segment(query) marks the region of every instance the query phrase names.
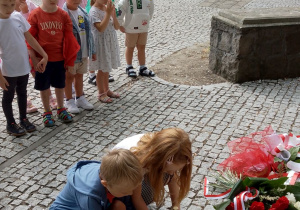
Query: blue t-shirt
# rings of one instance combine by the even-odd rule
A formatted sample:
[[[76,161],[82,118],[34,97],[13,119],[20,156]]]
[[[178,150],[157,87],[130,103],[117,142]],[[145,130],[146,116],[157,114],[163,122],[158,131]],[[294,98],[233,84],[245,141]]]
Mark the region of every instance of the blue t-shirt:
[[[99,176],[100,172],[100,167],[101,163],[97,161],[80,161],[70,169],[67,174],[67,183],[63,189],[59,194],[53,204],[51,205],[50,210],[57,210],[61,209],[68,210],[79,210],[83,209],[88,210],[104,210],[108,208],[110,204],[107,198],[106,193],[106,188],[102,184]]]

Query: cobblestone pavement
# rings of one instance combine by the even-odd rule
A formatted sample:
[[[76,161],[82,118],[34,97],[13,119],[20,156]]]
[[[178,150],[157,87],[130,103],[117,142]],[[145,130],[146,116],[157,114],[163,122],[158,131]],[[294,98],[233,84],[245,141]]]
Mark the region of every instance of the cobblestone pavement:
[[[124,138],[139,133],[156,131],[169,127],[180,127],[188,132],[193,142],[194,163],[191,190],[188,196],[182,203],[182,209],[210,209],[215,202],[208,202],[203,196],[203,178],[229,155],[225,144],[229,141],[255,131],[260,130],[271,124],[275,130],[281,133],[292,132],[299,135],[300,125],[299,107],[300,101],[300,78],[274,81],[262,81],[250,82],[239,85],[228,83],[198,87],[172,84],[157,78],[139,78],[133,81],[127,77],[123,68],[113,72],[116,81],[111,84],[112,89],[120,92],[122,97],[111,104],[99,104],[96,97],[97,93],[96,88],[89,85],[85,82],[85,93],[87,97],[95,106],[94,111],[83,111],[75,117],[75,122],[67,125],[58,122],[55,128],[44,128],[41,121],[42,108],[36,113],[28,116],[37,126],[38,131],[28,134],[23,137],[17,138],[5,134],[5,119],[1,111],[0,142],[0,209],[47,209],[65,184],[66,179],[65,175],[68,168],[80,159],[93,159],[100,160],[102,154]],[[174,52],[197,43],[208,43],[209,37],[210,17],[220,9],[225,8],[239,9],[244,8],[292,6],[300,6],[299,1],[285,0],[256,0],[252,1],[200,0],[156,0],[156,12],[152,22],[147,53],[149,67]],[[37,91],[33,90],[33,80],[30,78],[29,92],[34,104],[41,108],[41,103]],[[166,199],[165,205],[160,209],[165,209],[170,206],[170,200]],[[119,34],[120,46],[123,46],[124,39],[122,34]],[[17,107],[13,107],[17,116]]]

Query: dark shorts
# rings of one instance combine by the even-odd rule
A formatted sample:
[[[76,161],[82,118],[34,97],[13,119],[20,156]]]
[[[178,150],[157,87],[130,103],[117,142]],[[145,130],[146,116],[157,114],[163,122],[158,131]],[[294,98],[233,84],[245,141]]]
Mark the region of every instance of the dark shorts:
[[[58,61],[56,62],[48,62],[46,68],[44,72],[42,73],[36,71],[35,81],[35,85],[34,88],[41,91],[46,90],[51,87],[50,86],[50,85],[55,88],[64,88],[65,86],[65,74],[64,61]]]

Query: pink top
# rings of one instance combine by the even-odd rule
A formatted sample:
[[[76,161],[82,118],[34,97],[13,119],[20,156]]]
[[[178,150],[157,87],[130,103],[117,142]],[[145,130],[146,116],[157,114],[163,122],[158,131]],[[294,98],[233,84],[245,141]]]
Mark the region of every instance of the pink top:
[[[58,5],[57,3],[58,7],[62,8],[64,4],[66,1],[67,0],[58,0]],[[81,4],[80,5],[84,10],[87,4],[87,0],[82,0]]]

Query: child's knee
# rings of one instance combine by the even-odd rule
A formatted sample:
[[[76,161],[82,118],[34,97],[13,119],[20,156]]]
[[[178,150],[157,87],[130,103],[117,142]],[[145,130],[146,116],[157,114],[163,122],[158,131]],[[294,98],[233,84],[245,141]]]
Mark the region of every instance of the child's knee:
[[[115,199],[114,198],[113,202],[110,207],[110,210],[126,210],[126,206],[125,205],[122,201]]]

